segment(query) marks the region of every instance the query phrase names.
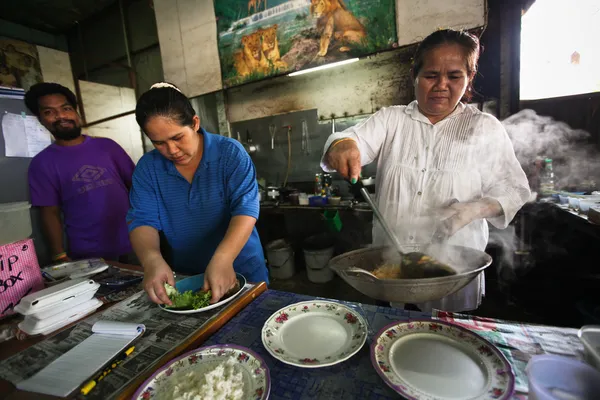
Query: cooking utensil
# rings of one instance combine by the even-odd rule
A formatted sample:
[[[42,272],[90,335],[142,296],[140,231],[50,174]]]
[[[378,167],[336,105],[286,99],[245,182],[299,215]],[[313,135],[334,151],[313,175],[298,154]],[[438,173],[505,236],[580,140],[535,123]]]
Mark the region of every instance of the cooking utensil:
[[[307,155],[311,154],[310,153],[310,146],[308,136],[308,131],[307,122],[306,120],[302,120],[302,151]]]
[[[270,124],[269,126],[269,130],[271,138],[271,148],[273,151],[274,147],[274,143],[276,131],[276,127],[274,124]]]
[[[404,255],[402,251],[402,246],[398,238],[393,231],[389,226],[383,217],[374,201],[372,199],[369,193],[365,187],[361,187],[360,191],[364,199],[368,203],[377,219],[378,219],[388,237],[397,250],[401,257]]]
[[[345,272],[350,273],[362,274],[368,277],[378,280],[381,279],[369,271],[366,270],[361,268],[355,267],[350,267],[352,268],[348,268]]]
[[[414,304],[441,299],[465,287],[492,263],[492,259],[486,252],[460,246],[433,244],[415,245],[411,250],[418,250],[449,266],[456,271],[455,275],[431,278],[411,279],[375,279],[352,269],[359,268],[370,272],[384,263],[389,263],[398,258],[397,249],[381,246],[366,248],[353,251],[338,256],[329,261],[329,266],[345,281],[355,289],[369,297],[383,301]]]

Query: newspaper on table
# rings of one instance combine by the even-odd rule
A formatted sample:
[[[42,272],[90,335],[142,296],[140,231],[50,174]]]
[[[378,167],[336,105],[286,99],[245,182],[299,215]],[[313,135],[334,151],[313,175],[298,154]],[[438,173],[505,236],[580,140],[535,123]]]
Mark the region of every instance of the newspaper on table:
[[[146,325],[146,331],[135,344],[135,352],[108,375],[87,395],[86,399],[112,399],[140,374],[155,367],[161,357],[174,349],[189,338],[206,323],[218,315],[229,303],[209,311],[189,314],[177,314],[166,312],[150,301],[144,292],[142,291],[100,313],[94,314],[79,323],[48,338],[5,360],[0,363],[0,377],[15,384],[30,377],[87,338],[92,334],[91,327],[98,319],[133,322]],[[246,284],[240,296],[252,288],[254,284]]]

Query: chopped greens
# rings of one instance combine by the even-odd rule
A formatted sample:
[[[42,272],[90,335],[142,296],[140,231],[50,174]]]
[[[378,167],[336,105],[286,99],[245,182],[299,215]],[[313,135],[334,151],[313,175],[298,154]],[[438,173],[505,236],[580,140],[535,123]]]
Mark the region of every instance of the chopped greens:
[[[199,309],[208,306],[212,296],[210,290],[206,292],[200,291],[194,293],[191,290],[181,293],[174,287],[166,283],[164,285],[166,292],[173,304],[171,306],[165,305],[166,308],[179,309]]]

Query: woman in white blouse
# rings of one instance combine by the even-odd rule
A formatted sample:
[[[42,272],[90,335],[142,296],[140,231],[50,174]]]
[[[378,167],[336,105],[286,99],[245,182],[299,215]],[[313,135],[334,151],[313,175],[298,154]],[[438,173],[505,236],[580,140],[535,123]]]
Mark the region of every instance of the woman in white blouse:
[[[396,228],[400,241],[406,244],[429,243],[441,226],[450,237],[447,243],[485,250],[488,240],[488,221],[498,228],[505,228],[530,196],[527,178],[515,156],[511,142],[501,123],[493,116],[464,103],[471,97],[473,79],[476,73],[480,49],[478,38],[466,32],[449,30],[439,30],[429,36],[419,45],[414,58],[412,70],[416,99],[407,106],[394,106],[383,108],[363,123],[339,133],[332,134],[326,143],[322,166],[328,172],[335,170],[355,182],[360,177],[361,166],[377,161],[376,201],[383,215],[391,226]],[[441,300],[418,305],[421,310],[426,311],[436,308],[448,311],[466,311],[475,309],[480,305],[484,290],[484,273],[460,291]],[[373,232],[373,243],[378,246],[386,241],[386,236],[376,223]]]

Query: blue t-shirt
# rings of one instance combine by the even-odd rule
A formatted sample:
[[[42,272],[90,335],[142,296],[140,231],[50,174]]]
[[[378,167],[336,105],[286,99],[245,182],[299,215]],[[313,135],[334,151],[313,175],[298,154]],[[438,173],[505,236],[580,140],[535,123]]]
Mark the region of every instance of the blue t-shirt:
[[[178,172],[173,162],[162,156],[156,149],[146,154],[139,160],[133,175],[133,184],[130,193],[130,209],[127,216],[129,231],[141,226],[149,226],[163,232],[172,252],[171,267],[178,272],[191,275],[204,272],[218,246],[224,237],[232,217],[241,215],[259,218],[259,202],[255,168],[248,154],[238,141],[201,130],[204,146],[202,157],[191,184]],[[257,231],[255,227],[249,239],[234,262],[234,270],[254,282],[269,281],[263,251]]]

